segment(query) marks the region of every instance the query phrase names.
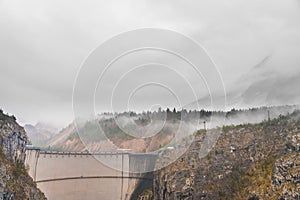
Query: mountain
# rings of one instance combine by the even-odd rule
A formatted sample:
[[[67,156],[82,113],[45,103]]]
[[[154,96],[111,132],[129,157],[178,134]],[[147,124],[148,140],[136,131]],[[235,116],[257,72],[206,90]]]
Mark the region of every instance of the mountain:
[[[273,70],[271,62],[273,57],[267,56],[257,64],[252,67],[249,71],[237,78],[232,85],[226,87],[226,108],[247,108],[252,107],[276,105],[295,104],[299,104],[300,100],[300,96],[298,88],[300,84],[300,71],[295,71],[291,74],[292,73],[280,73]],[[196,109],[198,104],[205,108],[209,108],[211,105],[211,100],[210,96],[204,96],[196,101],[192,102],[184,107],[188,109]],[[224,98],[224,94],[214,94],[213,106],[217,108],[224,108],[225,103]]]
[[[67,150],[69,148],[67,148],[63,145],[68,142],[68,139],[70,135],[76,132],[76,128],[73,122],[67,126],[67,127],[62,129],[59,133],[54,136],[49,140],[45,143],[44,147],[47,148],[63,150]],[[75,150],[75,146],[74,149],[72,150]],[[79,150],[81,150],[80,148]]]
[[[164,139],[157,139],[159,135],[155,137],[150,139],[138,138],[136,139],[130,136],[127,136],[117,125],[115,121],[111,119],[93,120],[89,120],[83,123],[83,125],[76,128],[75,123],[71,123],[68,127],[64,128],[60,133],[56,135],[47,142],[43,148],[64,151],[110,151],[120,149],[130,149],[135,152],[140,152],[149,151],[155,148],[157,149],[162,146],[168,141],[168,135],[171,135],[171,130],[165,128],[162,134],[166,135]],[[100,125],[105,129],[98,129]]]
[[[51,125],[39,122],[35,125],[27,124],[25,124],[24,128],[29,138],[33,145],[37,146],[41,146],[45,144],[48,140],[55,136],[58,132],[58,129]]]
[[[24,167],[25,155],[25,148],[29,141],[25,131],[16,121],[16,117],[5,115],[1,109],[0,112],[0,199],[10,199],[8,200],[21,199],[35,200],[37,199],[42,200],[46,199],[43,193],[38,189],[37,189],[36,185],[32,179],[28,174],[25,165]]]
[[[153,194],[153,199],[157,200],[162,199],[166,200],[177,199],[197,199],[210,200],[221,199],[244,200],[275,199],[285,200],[296,199],[300,199],[300,111],[296,111],[285,116],[281,116],[275,119],[255,124],[246,124],[235,126],[226,126],[217,129],[206,131],[198,131],[195,135],[195,140],[187,152],[173,163],[162,169],[154,172],[154,190],[147,193]],[[205,137],[214,133],[214,131],[221,131],[221,134],[217,142],[205,157],[200,156],[201,151],[205,150]],[[159,162],[165,162],[170,159],[169,152],[165,151],[161,157],[165,159]]]
[[[233,109],[227,112],[217,111],[207,111],[203,110],[197,111],[161,111],[160,115],[167,116],[166,120],[158,118],[158,112],[150,112],[142,114],[130,113],[121,113],[114,117],[113,116],[91,120],[83,121],[79,124],[73,122],[68,126],[55,135],[40,146],[45,149],[64,151],[108,151],[120,149],[130,149],[134,152],[151,152],[164,147],[169,144],[175,134],[177,139],[192,135],[195,131],[203,126],[203,121],[206,121],[207,128],[212,128],[225,125],[236,125],[246,123],[258,123],[264,120],[268,119],[268,114],[271,119],[293,112],[299,106],[276,106],[272,107],[267,107],[255,108],[244,110],[237,110]],[[147,135],[147,133],[156,133],[152,135]]]

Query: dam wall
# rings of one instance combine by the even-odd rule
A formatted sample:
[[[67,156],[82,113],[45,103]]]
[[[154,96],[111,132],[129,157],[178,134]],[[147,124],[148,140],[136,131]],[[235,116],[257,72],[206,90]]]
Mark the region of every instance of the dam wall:
[[[126,200],[130,198],[135,189],[136,185],[141,180],[148,183],[152,182],[152,178],[143,174],[145,170],[150,171],[155,168],[153,166],[153,160],[155,163],[156,155],[143,156],[142,154],[134,154],[123,152],[96,152],[92,153],[82,152],[60,152],[42,151],[37,148],[31,148],[26,150],[26,157],[25,164],[29,170],[29,174],[33,178],[37,185],[45,194],[48,199],[89,199],[118,200],[116,199]]]

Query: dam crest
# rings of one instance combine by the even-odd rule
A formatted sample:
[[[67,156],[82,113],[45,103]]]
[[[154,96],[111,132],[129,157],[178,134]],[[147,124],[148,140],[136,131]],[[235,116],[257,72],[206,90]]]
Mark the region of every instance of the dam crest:
[[[147,187],[151,186],[152,182],[152,172],[154,169],[157,155],[152,153],[148,154],[131,153],[122,151],[85,152],[71,152],[49,151],[42,150],[36,147],[28,146],[26,149],[26,154],[25,165],[28,169],[29,174],[37,184],[37,185],[45,194],[48,199],[85,199],[130,200],[136,191],[137,186],[140,182]]]

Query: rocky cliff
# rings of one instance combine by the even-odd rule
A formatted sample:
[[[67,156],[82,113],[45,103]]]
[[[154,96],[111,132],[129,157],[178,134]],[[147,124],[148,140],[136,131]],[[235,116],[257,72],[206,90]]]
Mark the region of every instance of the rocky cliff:
[[[36,186],[31,177],[28,175],[24,165],[25,155],[25,147],[29,142],[26,134],[24,130],[16,121],[15,117],[6,115],[0,109],[0,199],[7,199],[11,200],[26,199],[32,200],[39,199],[46,199],[44,195]]]
[[[199,152],[204,140],[205,134],[213,134],[212,131],[200,131],[195,135],[195,140],[186,153],[175,162],[165,168],[154,173],[154,190],[153,188],[154,199],[159,200],[184,199],[188,200],[213,199],[242,199],[257,200],[278,199],[283,200],[296,199],[300,199],[300,112],[298,111],[291,114],[257,124],[248,124],[236,126],[226,126],[219,128],[221,134],[213,149],[203,158],[199,158]],[[166,160],[168,157],[167,152],[164,152]]]

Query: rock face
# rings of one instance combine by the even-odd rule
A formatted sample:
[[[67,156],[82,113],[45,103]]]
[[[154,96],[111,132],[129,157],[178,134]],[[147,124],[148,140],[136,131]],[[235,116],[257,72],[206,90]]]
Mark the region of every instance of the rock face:
[[[0,110],[0,199],[7,199],[11,200],[18,199],[28,199],[32,200],[37,199],[46,199],[44,195],[40,190],[36,188],[36,184],[33,182],[32,178],[28,175],[24,165],[25,155],[25,147],[29,142],[25,132],[23,128],[19,125],[18,125],[14,116],[9,116],[4,114],[2,110]]]
[[[274,192],[279,191],[281,192],[281,198],[284,199],[300,199],[300,157],[298,153],[295,153],[277,160],[275,163],[275,165],[272,176],[272,180],[273,190]]]
[[[169,200],[179,199],[192,200],[209,199],[213,200],[218,199],[250,199],[254,200],[259,199],[278,199],[282,200],[295,199],[300,199],[300,112],[296,112],[286,116],[282,116],[269,122],[264,122],[257,124],[250,124],[235,126],[227,126],[222,128],[220,137],[212,150],[203,158],[199,157],[200,148],[203,143],[205,134],[212,134],[214,133],[202,131],[196,134],[195,139],[187,152],[176,161],[167,167],[154,173],[154,183],[153,188],[154,199],[159,200]]]
[[[0,113],[0,144],[1,150],[3,155],[9,160],[13,162],[22,161],[25,159],[25,145],[27,144],[28,140],[28,139],[24,130],[24,129],[15,122],[15,119],[12,115],[11,117],[3,114],[4,113]]]

